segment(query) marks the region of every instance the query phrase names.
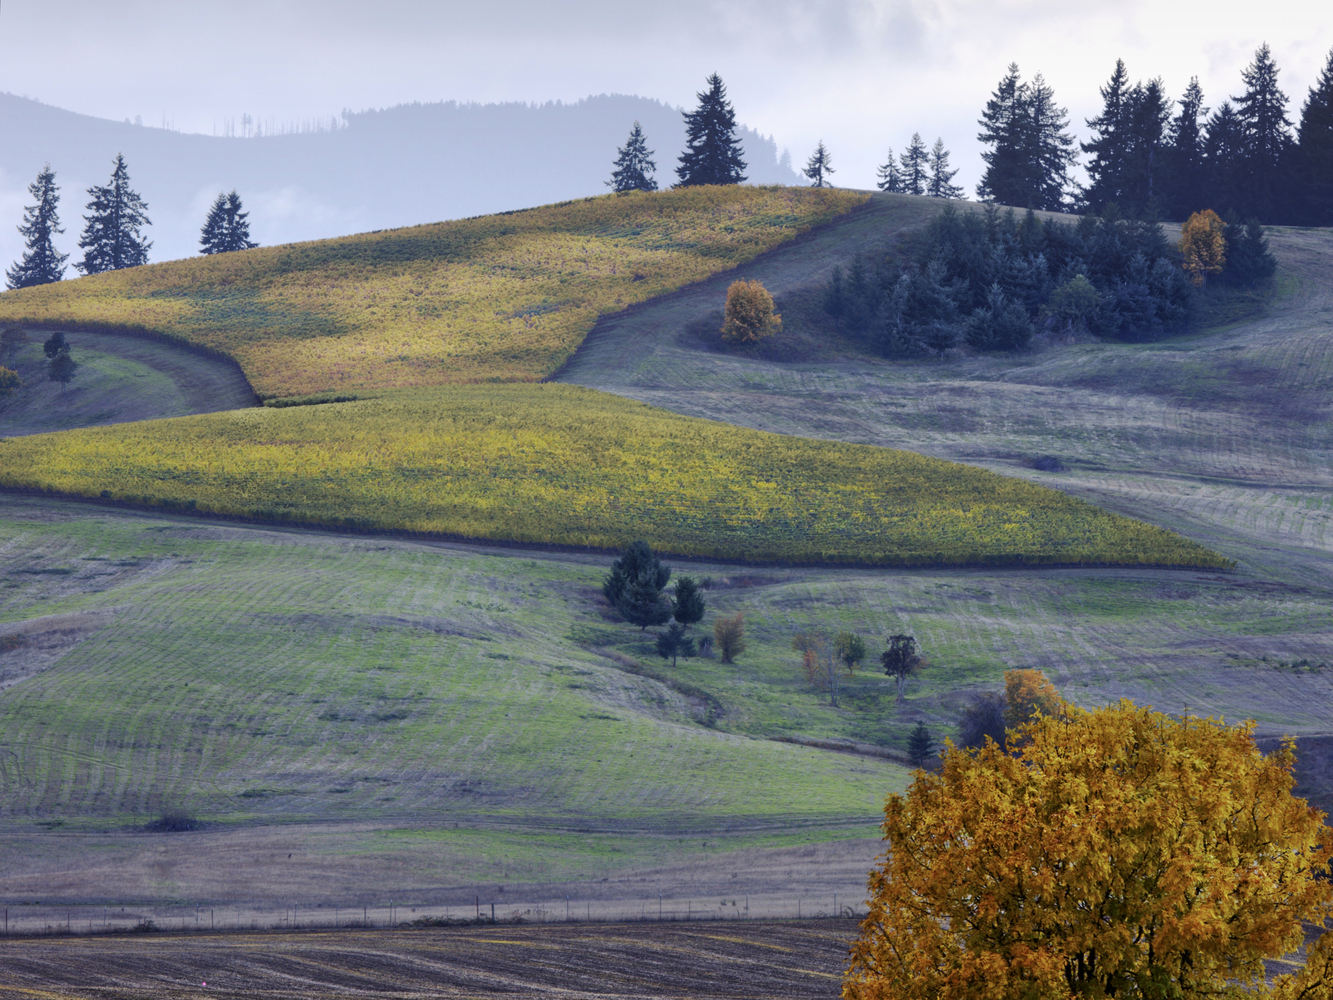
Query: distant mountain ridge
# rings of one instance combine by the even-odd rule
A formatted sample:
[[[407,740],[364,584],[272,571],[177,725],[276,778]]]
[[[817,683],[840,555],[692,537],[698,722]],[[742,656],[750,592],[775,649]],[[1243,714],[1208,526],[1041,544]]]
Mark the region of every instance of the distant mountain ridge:
[[[616,154],[637,119],[655,153],[659,185],[670,186],[685,134],[681,111],[657,100],[623,95],[598,95],[574,103],[414,104],[343,114],[338,129],[242,138],[191,134],[82,115],[11,94],[0,94],[0,266],[7,266],[23,252],[17,227],[29,198],[26,189],[44,164],[50,162],[61,188],[61,218],[67,232],[56,243],[76,261],[87,187],[106,182],[115,154],[125,154],[133,184],[149,205],[152,262],[197,254],[199,229],[216,193],[236,188],[249,211],[253,238],[270,245],[477,215],[604,193]],[[786,155],[780,161],[775,141],[743,126],[740,131],[751,183],[802,183]]]

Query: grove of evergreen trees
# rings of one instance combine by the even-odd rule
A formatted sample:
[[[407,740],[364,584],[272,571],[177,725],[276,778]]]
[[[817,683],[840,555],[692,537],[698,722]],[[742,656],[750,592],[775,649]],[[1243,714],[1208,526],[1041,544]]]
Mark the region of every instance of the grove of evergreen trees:
[[[118,153],[108,185],[88,188],[92,200],[87,205],[90,214],[84,217],[86,225],[78,245],[84,250],[84,259],[74,266],[86,275],[147,264],[147,251],[153,245],[140,235],[140,228],[152,224],[146,215],[147,205],[137,193],[130,189],[127,169],[123,156]]]
[[[747,179],[744,173],[746,166],[736,134],[736,121],[734,109],[726,99],[726,92],[721,78],[715,73],[707,78],[708,89],[698,94],[699,106],[695,111],[685,113],[687,150],[679,157],[677,172],[680,186],[740,184]]]
[[[256,248],[259,244],[251,241],[249,237],[248,213],[241,210],[242,204],[234,189],[230,194],[219,194],[208,214],[202,228],[200,241],[202,254],[215,254]]]
[[[1268,223],[1321,226],[1333,225],[1333,51],[1303,104],[1295,128],[1288,113],[1289,98],[1279,87],[1279,70],[1268,44],[1263,44],[1241,73],[1242,93],[1225,97],[1211,109],[1195,76],[1179,100],[1171,101],[1160,78],[1131,83],[1124,61],[1118,60],[1101,92],[1102,111],[1086,122],[1092,138],[1080,144],[1088,177],[1086,185],[1073,186],[1067,173],[1076,159],[1065,113],[1040,77],[1026,84],[1012,64],[986,105],[981,122],[986,170],[976,192],[981,200],[1024,208],[1082,211],[1100,215],[1114,205],[1117,213],[1128,218],[1182,220],[1203,209]]]
[[[1022,215],[990,205],[984,212],[959,211],[949,205],[930,223],[916,256],[905,260],[893,257],[877,262],[856,261],[847,272],[837,268],[825,292],[825,308],[844,329],[886,355],[942,353],[964,342],[979,350],[1012,350],[1025,346],[1039,329],[1053,335],[1083,333],[1126,340],[1147,340],[1184,327],[1190,318],[1195,294],[1178,250],[1156,222],[1120,218],[1116,212],[1071,222],[1040,218],[1031,210]],[[1271,277],[1275,264],[1260,225],[1236,220],[1225,229],[1227,264],[1219,278],[1222,283],[1248,287]]]
[[[26,250],[21,259],[6,271],[7,288],[12,289],[36,286],[61,281],[69,254],[61,254],[54,248],[53,235],[65,231],[59,224],[58,211],[59,195],[54,173],[47,163],[28,190],[37,203],[25,208],[24,219],[18,230],[25,237]]]

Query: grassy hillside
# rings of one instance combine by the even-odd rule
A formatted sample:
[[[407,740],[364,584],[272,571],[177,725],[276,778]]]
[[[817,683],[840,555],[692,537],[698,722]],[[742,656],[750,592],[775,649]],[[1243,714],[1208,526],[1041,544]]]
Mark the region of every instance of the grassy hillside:
[[[552,373],[573,353],[598,317],[740,264],[864,202],[866,196],[841,190],[729,186],[594,198],[525,211],[146,266],[0,295],[0,324],[150,332],[234,357],[261,397],[289,397],[321,392],[488,381],[536,381]]]
[[[1018,565],[1071,564],[1228,566],[1228,561],[1172,533],[1103,511],[1051,489],[910,453],[768,434],[690,418],[575,386],[464,386],[399,393],[380,399],[328,405],[251,410],[0,440],[0,484],[262,519],[562,545],[618,547],[640,536],[666,552],[733,559],[908,565]]]

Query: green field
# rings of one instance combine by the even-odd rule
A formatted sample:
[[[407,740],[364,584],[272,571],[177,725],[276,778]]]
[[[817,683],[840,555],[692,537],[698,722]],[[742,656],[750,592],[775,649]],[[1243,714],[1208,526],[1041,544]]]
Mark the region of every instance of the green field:
[[[518,385],[419,390],[370,401],[235,412],[0,440],[0,485],[272,521],[544,544],[616,549],[640,537],[667,553],[729,559],[905,565],[1025,565],[1080,564],[1230,567],[1230,561],[1172,533],[1104,511],[1048,488],[904,452],[767,434],[684,417],[601,393],[571,387]]]
[[[1301,737],[1301,791],[1328,806],[1333,677],[1333,531],[1331,234],[1277,230],[1278,294],[1262,314],[1159,344],[1053,344],[1020,356],[886,363],[828,327],[817,301],[831,266],[908,237],[935,206],[904,196],[882,198],[738,269],[599,322],[558,378],[653,404],[657,411],[560,386],[426,388],[343,404],[262,410],[10,441],[34,485],[44,476],[134,475],[137,510],[34,495],[5,495],[0,506],[0,842],[6,898],[308,899],[457,889],[522,881],[607,893],[720,890],[737,873],[777,894],[823,879],[853,893],[875,853],[874,812],[908,774],[891,758],[781,743],[799,740],[900,751],[917,720],[948,736],[972,694],[999,687],[1006,667],[1040,668],[1078,705],[1129,697],[1164,710],[1256,718],[1261,738]],[[744,612],[749,649],[734,668],[698,658],[671,665],[653,655],[652,636],[613,620],[597,591],[610,558],[297,528],[292,510],[318,508],[314,475],[282,479],[295,467],[354,469],[313,460],[323,446],[356,438],[334,415],[369,412],[386,421],[356,456],[428,431],[451,399],[471,401],[467,440],[506,461],[470,478],[519,497],[543,455],[577,454],[561,421],[516,411],[537,399],[578,400],[602,421],[650,414],[651,433],[599,441],[577,468],[628,468],[644,483],[665,454],[687,464],[702,428],[679,414],[812,438],[903,448],[1041,486],[1174,532],[1237,563],[1234,571],[1128,568],[868,568],[678,560],[676,570],[709,579],[710,614]],[[204,502],[164,431],[257,426],[279,475],[249,509],[282,510],[285,526],[226,523],[164,509],[160,500]],[[812,628],[861,632],[876,657],[889,633],[912,632],[931,662],[896,704],[889,681],[871,670],[850,680],[837,710],[802,680],[790,636]],[[755,352],[720,353],[711,339],[729,281],[757,278],[776,293],[787,339]],[[374,519],[464,452],[440,447],[441,436],[392,471]],[[176,807],[212,824],[198,835],[146,834],[144,823]],[[645,504],[616,512],[647,536],[671,513]],[[783,455],[884,455],[783,439]],[[723,480],[748,502],[775,477]],[[716,431],[755,459],[765,435]],[[514,423],[480,411],[483,399],[507,399]],[[209,429],[193,436],[196,459],[218,439]],[[115,456],[135,440],[143,445],[134,465]],[[541,509],[544,523],[567,515],[558,503]],[[1047,456],[1064,472],[1033,467]]]

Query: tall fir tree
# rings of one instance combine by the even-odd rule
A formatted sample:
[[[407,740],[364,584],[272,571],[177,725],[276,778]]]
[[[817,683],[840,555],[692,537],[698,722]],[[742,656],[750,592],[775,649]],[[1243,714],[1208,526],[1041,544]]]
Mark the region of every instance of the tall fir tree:
[[[904,193],[916,195],[924,195],[928,184],[929,154],[919,133],[914,133],[907,149],[900,157],[903,189]]]
[[[1074,138],[1067,131],[1070,123],[1067,110],[1055,103],[1054,91],[1039,72],[1026,88],[1028,109],[1027,136],[1028,161],[1033,195],[1028,207],[1059,212],[1067,207],[1069,181],[1068,170],[1076,158]]]
[[[620,194],[636,191],[652,192],[659,188],[654,176],[656,168],[653,151],[648,149],[640,123],[636,120],[624,147],[619,149],[611,180],[605,183]]]
[[[887,155],[887,162],[877,168],[877,188],[887,193],[903,193],[903,180],[897,159],[890,148]]]
[[[1214,211],[1223,214],[1230,211],[1240,212],[1247,206],[1248,198],[1245,171],[1246,152],[1245,129],[1230,101],[1224,101],[1206,122],[1203,139],[1204,203],[1215,207]]]
[[[1258,216],[1262,221],[1271,221],[1281,210],[1284,197],[1283,174],[1292,145],[1289,122],[1285,109],[1288,99],[1278,86],[1278,69],[1265,42],[1257,51],[1253,61],[1241,74],[1247,90],[1241,97],[1234,97],[1236,116],[1243,130],[1244,151],[1244,180],[1247,190],[1247,203],[1241,209],[1242,214]]]
[[[1067,111],[1056,104],[1053,90],[1039,73],[1029,84],[1022,83],[1017,64],[1012,63],[984,109],[978,139],[988,147],[981,155],[987,167],[977,188],[978,197],[984,201],[1048,210],[1060,210],[1065,207],[1069,168],[1076,156],[1073,137],[1066,131],[1069,124]]]
[[[803,171],[804,175],[811,180],[813,186],[821,188],[827,185],[832,186],[826,175],[836,172],[831,165],[831,158],[821,139]]]
[[[1128,112],[1129,154],[1125,167],[1122,207],[1138,218],[1154,218],[1159,214],[1165,192],[1164,181],[1168,166],[1165,152],[1171,116],[1171,110],[1162,79],[1155,78],[1146,85],[1136,84],[1132,92]]]
[[[12,289],[29,287],[56,282],[62,279],[68,254],[61,254],[54,248],[53,235],[64,232],[58,217],[59,190],[51,166],[47,163],[28,190],[37,203],[25,208],[24,219],[18,230],[25,238],[26,249],[21,259],[6,271],[7,288]]]
[[[707,77],[708,90],[697,94],[699,105],[695,111],[685,113],[687,148],[678,159],[680,164],[676,170],[680,186],[740,184],[745,181],[746,164],[742,157],[740,144],[736,137],[736,122],[734,109],[726,99],[725,87],[719,75],[715,73]]]
[[[1197,77],[1192,77],[1190,83],[1181,99],[1177,103],[1180,109],[1169,125],[1166,155],[1167,161],[1164,201],[1164,210],[1171,219],[1183,219],[1207,207],[1201,203],[1205,184],[1203,120],[1207,118],[1209,109],[1203,104],[1204,96]]]
[[[1298,130],[1298,144],[1295,159],[1296,189],[1301,200],[1301,210],[1293,221],[1306,226],[1333,226],[1333,49],[1324,67],[1303,105]]]
[[[78,245],[84,250],[84,259],[74,265],[82,273],[87,275],[146,264],[148,251],[153,244],[140,236],[140,228],[151,223],[146,214],[147,205],[137,193],[130,189],[127,169],[123,156],[118,153],[108,186],[92,186],[87,193],[93,198],[86,207],[91,214],[84,216],[86,225]]]
[[[986,168],[976,190],[979,199],[986,202],[1019,203],[1019,197],[1026,195],[1025,166],[1023,162],[1023,121],[1025,117],[1025,96],[1017,63],[1011,63],[986,105],[979,123],[983,127],[978,137],[985,147],[981,155]]]
[[[949,152],[945,149],[941,138],[937,138],[930,154],[930,172],[927,184],[927,194],[932,197],[946,199],[960,198],[964,188],[950,183],[958,171],[949,169]]]
[[[241,210],[242,204],[237,193],[234,189],[230,194],[219,194],[209,212],[201,232],[201,253],[208,255],[256,248],[259,244],[251,241],[248,222],[248,213]]]
[[[1111,79],[1100,90],[1104,106],[1098,116],[1084,121],[1095,137],[1090,141],[1079,144],[1083,153],[1092,154],[1085,168],[1091,182],[1083,189],[1081,200],[1092,212],[1100,214],[1108,203],[1121,201],[1124,174],[1128,157],[1127,108],[1131,91],[1124,61],[1118,58]]]

